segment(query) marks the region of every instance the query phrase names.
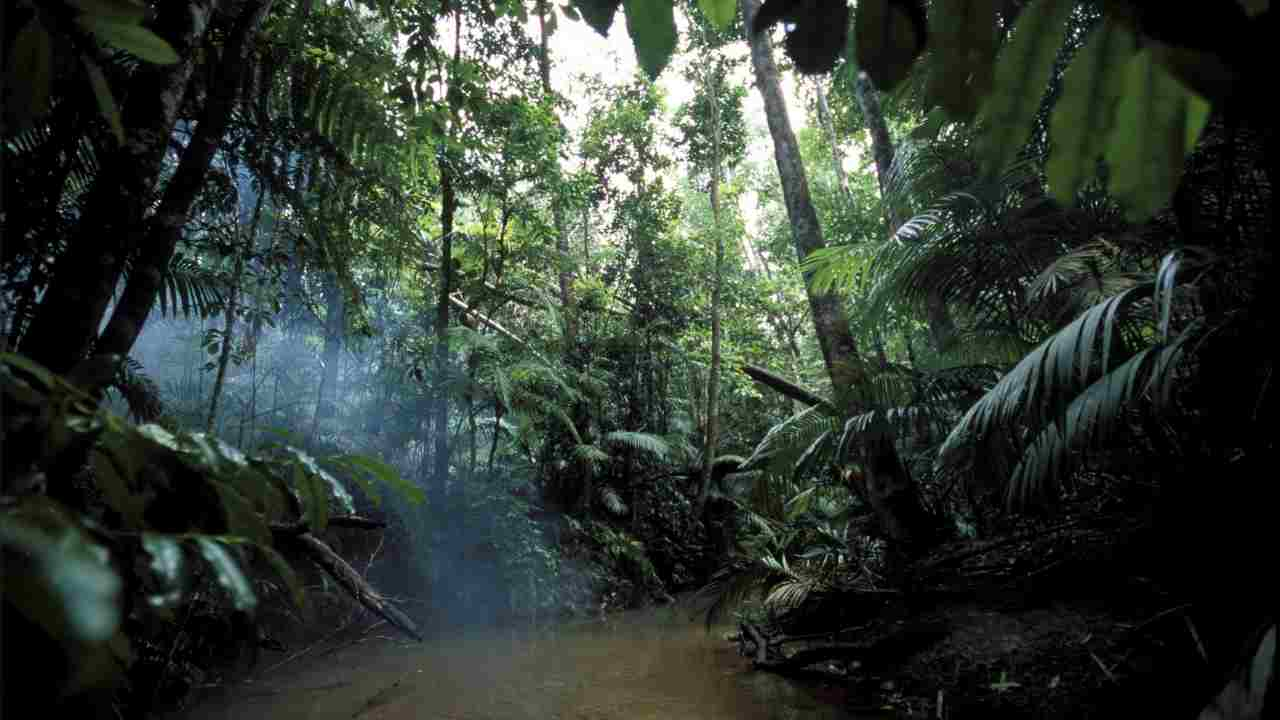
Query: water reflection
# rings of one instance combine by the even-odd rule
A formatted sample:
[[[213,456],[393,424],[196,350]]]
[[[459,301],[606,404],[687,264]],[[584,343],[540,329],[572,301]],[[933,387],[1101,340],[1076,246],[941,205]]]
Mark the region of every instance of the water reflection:
[[[679,719],[790,720],[794,718],[851,718],[836,705],[840,697],[769,674],[752,672],[723,639],[724,631],[706,632],[700,623],[690,622],[683,611],[660,609],[613,617],[607,622],[578,623],[538,629],[470,630],[423,644],[368,643],[292,668],[289,674],[234,688],[221,697],[208,699],[188,713],[189,720],[220,720],[341,718],[345,720],[616,720]]]

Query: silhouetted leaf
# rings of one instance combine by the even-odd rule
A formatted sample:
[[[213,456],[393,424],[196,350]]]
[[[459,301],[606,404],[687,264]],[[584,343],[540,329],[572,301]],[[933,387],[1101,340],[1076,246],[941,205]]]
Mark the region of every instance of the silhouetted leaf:
[[[1181,178],[1187,153],[1193,148],[1206,119],[1208,104],[1181,84],[1156,61],[1148,49],[1136,53],[1124,67],[1125,87],[1117,109],[1115,130],[1106,148],[1105,157],[1110,167],[1109,188],[1125,206],[1129,219],[1139,220],[1149,217],[1167,204]]]
[[[969,119],[992,89],[996,51],[996,0],[952,0],[933,4],[929,18],[931,54],[928,99],[937,102],[952,119]]]
[[[633,42],[639,64],[651,80],[655,80],[668,63],[676,47],[677,37],[672,0],[623,0],[628,32]]]
[[[87,57],[82,55],[81,59],[101,113],[119,144],[125,143],[124,132],[119,110],[106,79],[100,67]]]
[[[861,0],[856,7],[855,29],[857,64],[861,70],[866,72],[876,87],[881,90],[892,90],[907,76],[915,60],[925,47],[924,26],[916,23],[905,8],[906,3],[899,0]]]
[[[622,0],[572,0],[573,4],[581,13],[582,18],[603,37],[607,37],[618,7],[622,4]]]
[[[26,130],[37,117],[44,113],[49,103],[51,89],[53,62],[53,47],[51,38],[37,17],[32,17],[18,32],[14,40],[8,62],[5,83],[8,94],[5,112],[13,118],[13,122],[19,132]]]
[[[1065,205],[1073,204],[1078,188],[1094,175],[1114,127],[1116,107],[1126,87],[1126,74],[1123,69],[1137,48],[1136,39],[1128,28],[1109,18],[1092,32],[1088,42],[1072,61],[1063,78],[1063,94],[1055,106],[1050,123],[1051,152],[1046,168],[1050,188],[1057,200]]]
[[[156,64],[175,64],[181,59],[167,42],[148,29],[134,23],[115,21],[99,15],[80,15],[76,20],[102,41],[128,52],[143,60]]]
[[[994,177],[1008,166],[1029,140],[1033,123],[1059,51],[1064,45],[1067,21],[1076,4],[1067,0],[1035,0],[1020,13],[1010,39],[1000,54],[997,62],[995,88],[982,105],[979,119],[987,126],[980,142],[980,154],[984,173],[989,177]]]

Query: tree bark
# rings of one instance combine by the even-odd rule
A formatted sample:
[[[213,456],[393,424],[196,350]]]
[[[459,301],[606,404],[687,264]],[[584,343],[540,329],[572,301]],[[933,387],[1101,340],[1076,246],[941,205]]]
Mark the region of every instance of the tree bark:
[[[259,191],[251,223],[247,231],[242,247],[236,249],[232,281],[224,316],[224,326],[217,370],[210,401],[210,406],[206,424],[206,432],[213,433],[216,420],[218,407],[233,346],[235,317],[243,282],[242,278],[244,262],[253,248],[266,194],[264,188]]]
[[[387,620],[390,624],[416,640],[423,641],[423,637],[414,622],[403,611],[391,604],[378,592],[348,563],[321,540],[308,532],[285,537],[308,556],[359,602],[374,613]]]
[[[322,359],[323,367],[316,411],[317,427],[320,420],[334,417],[336,413],[336,399],[338,395],[339,369],[346,327],[346,301],[345,292],[334,272],[325,273],[324,292],[326,303],[325,330],[325,342]]]
[[[711,114],[713,161],[709,192],[713,221],[712,232],[715,244],[715,264],[713,272],[712,299],[712,339],[711,358],[706,393],[706,430],[700,488],[696,503],[696,513],[701,517],[710,489],[719,430],[718,401],[721,366],[721,304],[723,265],[725,252],[721,221],[720,183],[722,172],[722,131],[720,121],[719,95],[722,78],[718,72],[714,74],[708,69],[704,91],[709,99]]]
[[[563,204],[557,194],[551,198],[551,207],[556,235],[555,241],[558,272],[559,292],[563,322],[563,353],[567,359],[572,354],[577,344],[577,321],[572,294],[573,274],[571,268],[571,257],[568,233],[566,227]],[[550,11],[547,0],[536,0],[540,31],[540,44],[539,67],[543,93],[549,101],[553,96],[550,74],[551,63],[549,45],[549,34],[547,30],[547,15]],[[558,165],[555,169],[558,181],[559,169]]]
[[[768,33],[750,34],[752,62],[756,72],[758,87],[763,97],[798,260],[803,261],[810,253],[825,247],[816,211],[812,203],[797,141],[790,125],[776,67],[772,59]],[[865,493],[882,527],[902,549],[914,548],[929,535],[930,520],[920,503],[915,484],[898,455],[891,431],[880,412],[880,420],[866,438],[863,456],[865,471]],[[835,404],[840,414],[848,416],[867,411],[857,400],[856,391],[870,382],[868,371],[858,352],[840,296],[833,293],[818,295],[812,290],[810,274],[804,278],[816,332],[834,391]],[[754,18],[760,7],[757,0],[740,0],[744,22]]]
[[[126,141],[101,162],[101,170],[87,196],[84,211],[67,248],[55,261],[51,274],[52,279],[20,345],[21,352],[55,372],[66,373],[89,352],[127,260],[143,241],[144,218],[195,63],[196,50],[202,43],[219,0],[192,0],[162,4],[153,29],[176,50],[181,60],[173,65],[141,64],[130,80],[122,113]],[[131,278],[148,273],[148,268],[135,266]]]
[[[777,68],[772,58],[768,32],[751,35],[751,55],[759,89],[764,101],[768,124],[774,145],[775,155],[798,261],[802,261],[811,253],[825,247],[817,214],[810,193],[798,143],[790,124]],[[861,365],[841,296],[835,293],[816,294],[810,285],[811,273],[806,273],[804,279],[811,312],[824,362],[831,380],[838,404],[842,407],[849,405],[850,392],[865,381],[866,374]],[[744,21],[754,17],[760,6],[759,0],[740,0]]]
[[[96,352],[127,355],[140,333],[163,283],[163,278],[189,216],[192,207],[203,186],[213,159],[239,97],[243,66],[248,47],[270,8],[273,0],[254,0],[246,4],[227,39],[201,119],[172,179],[168,183],[159,208],[149,222],[142,253],[137,259],[118,303],[95,348]]]

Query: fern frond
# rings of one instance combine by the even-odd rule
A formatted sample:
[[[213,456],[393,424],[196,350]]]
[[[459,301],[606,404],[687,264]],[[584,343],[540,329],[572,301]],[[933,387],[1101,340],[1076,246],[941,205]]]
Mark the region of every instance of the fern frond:
[[[629,510],[628,506],[616,490],[608,486],[600,486],[597,492],[598,498],[607,511],[616,516],[620,517],[624,517],[628,514]]]
[[[605,434],[604,441],[621,445],[634,449],[650,453],[661,459],[667,459],[671,454],[671,448],[661,437],[648,433],[632,431],[615,431]]]

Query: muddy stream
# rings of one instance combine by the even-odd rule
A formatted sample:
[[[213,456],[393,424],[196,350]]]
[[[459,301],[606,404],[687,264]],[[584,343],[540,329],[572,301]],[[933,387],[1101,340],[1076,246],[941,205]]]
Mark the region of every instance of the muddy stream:
[[[842,709],[843,697],[839,690],[801,684],[767,673],[755,672],[724,638],[728,628],[706,629],[681,609],[662,608],[624,613],[600,620],[536,628],[470,629],[416,643],[373,637],[337,651],[315,650],[317,656],[300,658],[249,682],[230,686],[202,697],[182,716],[188,720],[324,719],[361,720],[709,720],[713,719],[760,720],[856,718]]]

